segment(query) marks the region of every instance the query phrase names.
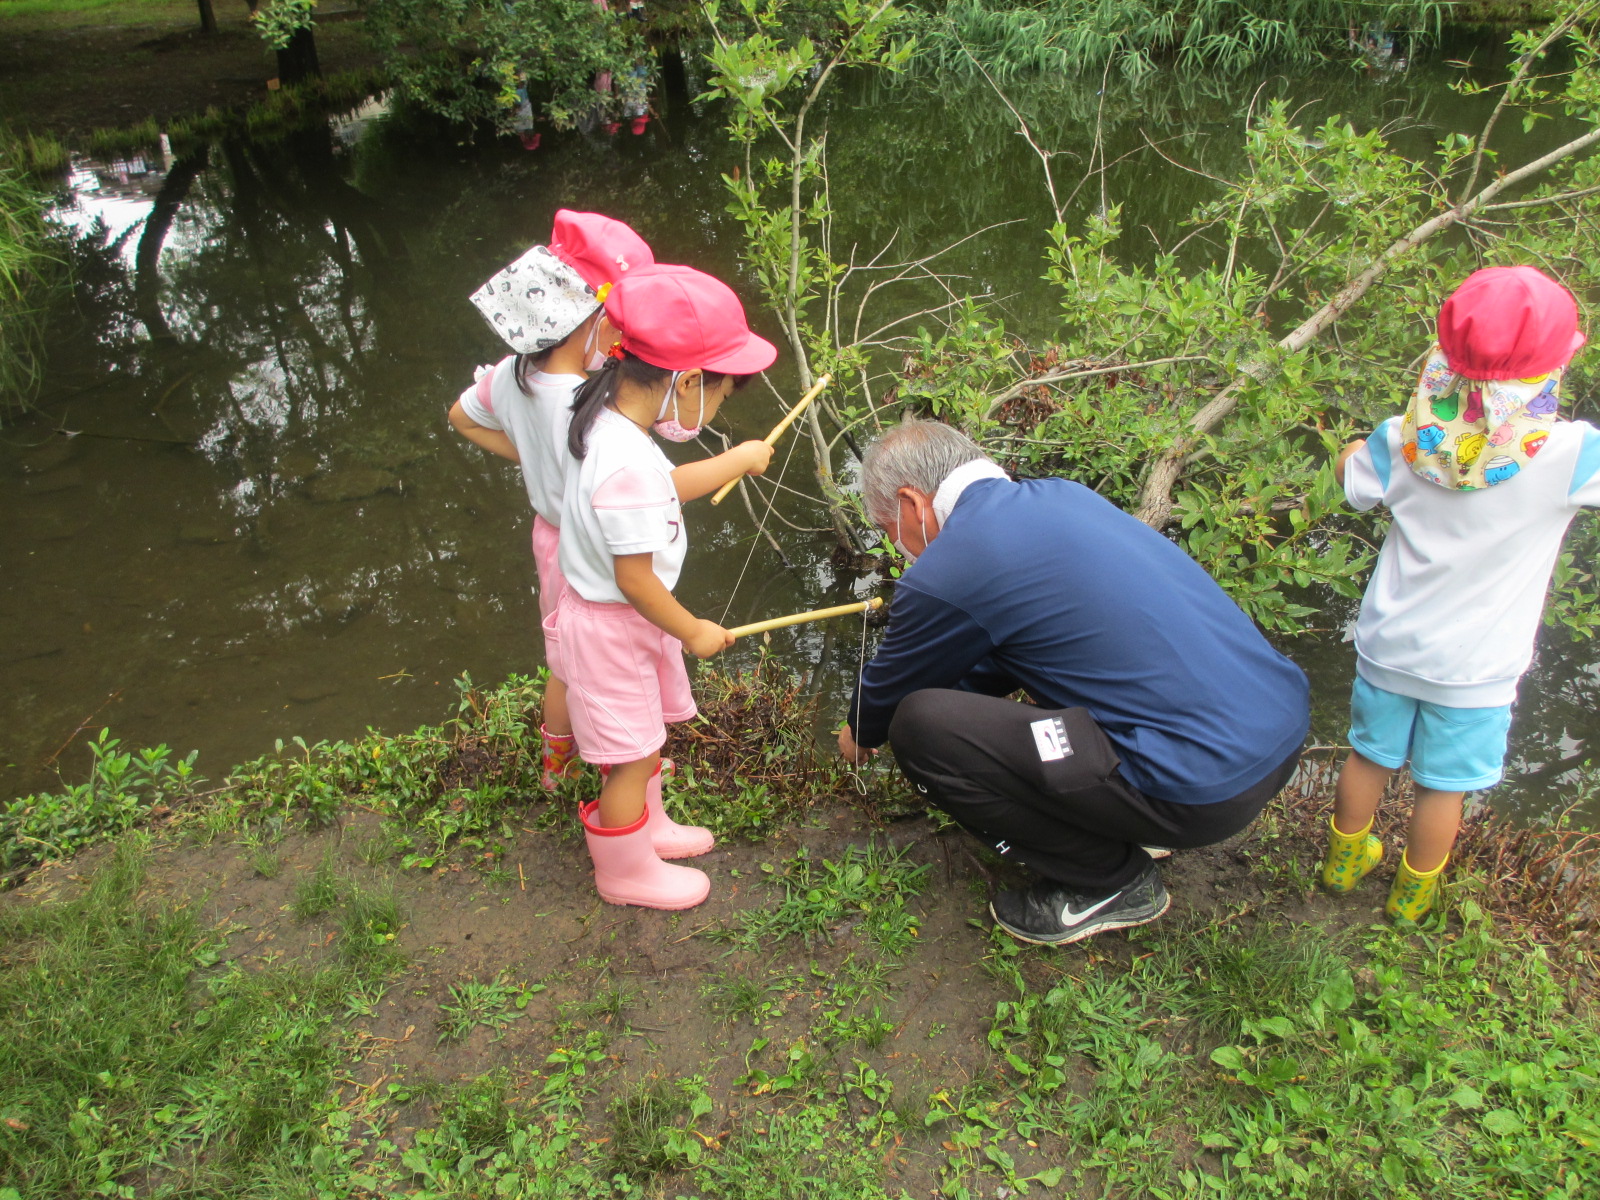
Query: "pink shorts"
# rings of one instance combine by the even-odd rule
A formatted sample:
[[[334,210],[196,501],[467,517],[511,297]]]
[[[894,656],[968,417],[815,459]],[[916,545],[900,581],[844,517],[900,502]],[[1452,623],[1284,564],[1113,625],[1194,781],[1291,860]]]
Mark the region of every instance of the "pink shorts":
[[[551,666],[568,685],[568,705],[580,756],[591,764],[613,764],[637,761],[660,749],[666,740],[666,724],[690,720],[697,711],[688,680],[681,642],[658,629],[627,604],[589,602],[567,588],[561,597],[554,622],[559,663]]]
[[[539,588],[538,598],[541,624],[547,622],[555,613],[562,593],[567,589],[559,564],[559,545],[560,529],[536,514],[533,521],[531,541]]]

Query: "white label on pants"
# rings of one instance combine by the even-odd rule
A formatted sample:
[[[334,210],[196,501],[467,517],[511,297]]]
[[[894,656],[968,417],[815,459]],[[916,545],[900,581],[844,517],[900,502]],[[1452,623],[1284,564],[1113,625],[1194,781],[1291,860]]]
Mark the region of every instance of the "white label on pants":
[[[1051,718],[1032,722],[1030,726],[1042,761],[1053,761],[1063,759],[1073,753],[1063,720],[1059,718]]]

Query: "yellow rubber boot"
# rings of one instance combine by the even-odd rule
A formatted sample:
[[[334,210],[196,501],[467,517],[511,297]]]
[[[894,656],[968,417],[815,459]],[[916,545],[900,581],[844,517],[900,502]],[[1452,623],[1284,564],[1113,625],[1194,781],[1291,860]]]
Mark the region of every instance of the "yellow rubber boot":
[[[1321,880],[1327,890],[1338,893],[1349,892],[1363,878],[1377,866],[1383,855],[1383,843],[1371,833],[1372,819],[1358,832],[1350,834],[1340,832],[1330,817],[1329,824],[1329,850],[1322,869]]]
[[[1448,860],[1448,856],[1434,869],[1425,873],[1415,871],[1410,865],[1404,853],[1384,909],[1391,918],[1402,918],[1414,922],[1420,921],[1434,905],[1438,890],[1440,876]]]

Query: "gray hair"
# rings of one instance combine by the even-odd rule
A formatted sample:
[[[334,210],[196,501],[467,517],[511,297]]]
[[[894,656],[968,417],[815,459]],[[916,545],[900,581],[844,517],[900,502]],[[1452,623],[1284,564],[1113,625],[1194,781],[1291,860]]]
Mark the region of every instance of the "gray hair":
[[[881,525],[893,520],[898,508],[896,494],[901,487],[909,487],[932,496],[952,471],[968,462],[989,457],[966,433],[940,422],[908,417],[899,425],[885,432],[867,450],[862,461],[861,488],[864,506],[869,519]]]

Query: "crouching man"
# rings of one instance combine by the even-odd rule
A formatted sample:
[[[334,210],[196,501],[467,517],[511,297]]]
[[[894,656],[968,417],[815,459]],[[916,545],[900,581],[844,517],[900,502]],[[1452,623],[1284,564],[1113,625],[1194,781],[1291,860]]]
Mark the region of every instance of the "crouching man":
[[[1244,830],[1293,774],[1308,727],[1308,683],[1300,669],[1275,650],[1207,573],[1172,542],[1079,484],[1061,479],[1012,481],[966,435],[941,423],[911,420],[885,433],[864,456],[862,487],[867,514],[912,561],[895,590],[885,640],[863,673],[839,738],[840,752],[853,763],[888,740],[905,775],[921,794],[1002,855],[1029,867],[1037,878],[1027,889],[998,892],[990,909],[1000,927],[1025,942],[1057,944],[1153,921],[1170,903],[1148,847],[1183,849],[1210,845]],[[1021,689],[1035,704],[1003,699]]]

